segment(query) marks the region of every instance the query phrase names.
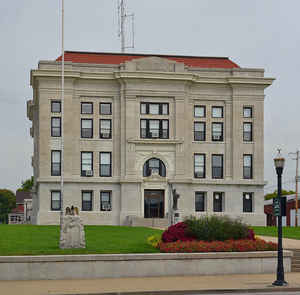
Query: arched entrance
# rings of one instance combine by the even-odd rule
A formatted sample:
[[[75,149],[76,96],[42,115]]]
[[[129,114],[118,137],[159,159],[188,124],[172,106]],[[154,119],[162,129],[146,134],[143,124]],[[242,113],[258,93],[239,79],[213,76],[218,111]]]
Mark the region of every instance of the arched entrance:
[[[144,218],[164,218],[165,204],[165,191],[160,189],[144,189]],[[166,177],[166,168],[164,162],[157,158],[151,158],[145,162],[143,169],[143,177]]]

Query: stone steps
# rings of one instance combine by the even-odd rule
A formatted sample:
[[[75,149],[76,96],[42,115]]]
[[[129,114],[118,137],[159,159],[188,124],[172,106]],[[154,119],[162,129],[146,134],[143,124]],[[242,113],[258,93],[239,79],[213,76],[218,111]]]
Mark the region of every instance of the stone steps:
[[[298,249],[291,249],[291,252],[292,250],[294,254],[292,258],[291,269],[292,272],[300,272],[300,250]]]
[[[152,227],[161,228],[163,229],[168,227],[168,219],[166,218],[145,218],[133,216],[128,216],[127,219],[128,221],[128,225],[135,226]]]

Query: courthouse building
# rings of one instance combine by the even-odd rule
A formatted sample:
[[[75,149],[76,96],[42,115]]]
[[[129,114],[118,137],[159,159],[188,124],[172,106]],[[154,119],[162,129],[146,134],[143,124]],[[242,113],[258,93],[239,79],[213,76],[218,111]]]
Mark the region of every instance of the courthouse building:
[[[274,78],[264,78],[264,69],[242,68],[227,58],[162,55],[76,52],[66,51],[65,57],[64,140],[64,206],[78,206],[85,224],[102,224],[123,225],[135,221],[160,220],[167,217],[170,210],[171,187],[180,195],[178,206],[181,217],[190,215],[217,214],[241,217],[247,222],[254,225],[265,225],[264,204],[264,89],[273,83]],[[39,61],[38,68],[31,71],[31,84],[33,88],[33,99],[27,102],[27,114],[32,123],[31,133],[34,141],[34,150],[32,160],[35,183],[34,187],[32,221],[37,224],[59,224],[60,196],[62,114],[61,91],[61,57],[52,61]]]

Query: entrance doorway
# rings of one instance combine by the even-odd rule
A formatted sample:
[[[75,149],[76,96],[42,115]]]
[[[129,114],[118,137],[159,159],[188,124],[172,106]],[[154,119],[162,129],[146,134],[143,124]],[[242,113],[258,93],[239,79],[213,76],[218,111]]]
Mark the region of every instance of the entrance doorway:
[[[147,218],[164,218],[164,190],[145,190],[144,193],[144,217]]]

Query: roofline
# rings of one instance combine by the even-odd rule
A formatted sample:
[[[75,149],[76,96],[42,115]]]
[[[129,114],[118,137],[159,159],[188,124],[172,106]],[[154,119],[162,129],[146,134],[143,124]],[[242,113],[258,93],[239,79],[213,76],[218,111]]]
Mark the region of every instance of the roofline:
[[[66,50],[65,53],[69,53],[86,54],[94,54],[109,55],[136,56],[149,56],[168,57],[189,58],[201,58],[208,59],[206,58],[221,59],[229,59],[229,57],[223,57],[217,56],[219,57],[209,56],[200,56],[182,55],[172,55],[162,54],[158,54],[152,53],[154,54],[140,53],[126,53],[108,52],[99,52],[81,51],[72,51]]]

